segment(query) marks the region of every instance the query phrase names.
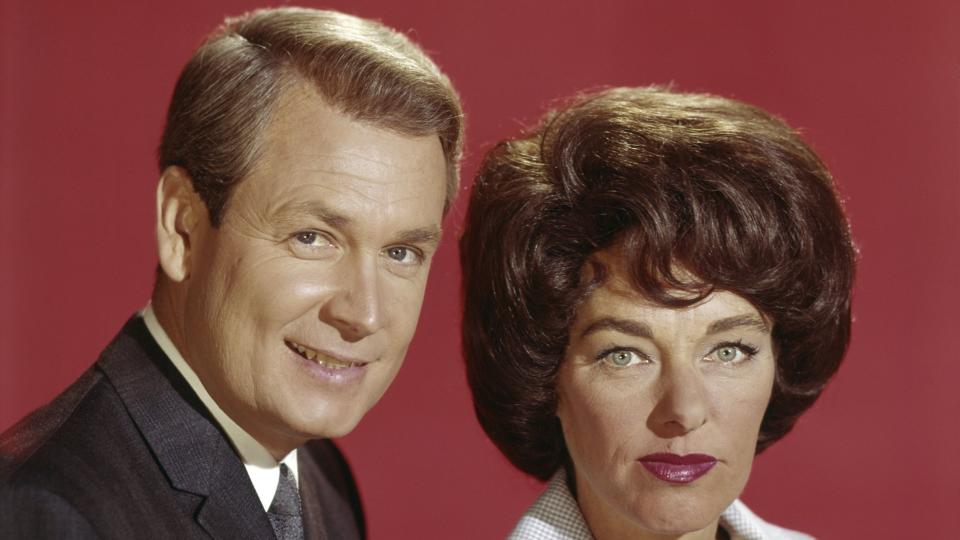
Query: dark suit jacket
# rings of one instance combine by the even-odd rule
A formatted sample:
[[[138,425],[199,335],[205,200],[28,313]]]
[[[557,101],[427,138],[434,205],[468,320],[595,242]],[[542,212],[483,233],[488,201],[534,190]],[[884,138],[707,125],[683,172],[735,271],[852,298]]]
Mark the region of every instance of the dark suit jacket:
[[[273,530],[240,459],[212,417],[148,332],[141,318],[134,316],[102,354],[97,363],[51,403],[31,414],[0,437],[0,538],[274,538]],[[346,461],[331,441],[317,439],[298,451],[299,481],[307,539],[354,539],[364,537],[364,521],[358,493]]]

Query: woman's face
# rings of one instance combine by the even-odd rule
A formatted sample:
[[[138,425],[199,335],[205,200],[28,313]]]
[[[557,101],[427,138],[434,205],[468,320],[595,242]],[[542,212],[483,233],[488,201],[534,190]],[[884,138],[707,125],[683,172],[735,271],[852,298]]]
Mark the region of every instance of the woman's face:
[[[639,537],[642,533],[677,534],[700,531],[712,539],[720,513],[740,494],[747,480],[753,460],[760,424],[771,395],[775,366],[770,324],[746,299],[729,292],[719,291],[689,308],[666,308],[647,301],[632,289],[613,249],[595,255],[606,268],[606,281],[579,306],[564,361],[558,374],[558,414],[574,468],[578,501],[595,536],[600,538]]]

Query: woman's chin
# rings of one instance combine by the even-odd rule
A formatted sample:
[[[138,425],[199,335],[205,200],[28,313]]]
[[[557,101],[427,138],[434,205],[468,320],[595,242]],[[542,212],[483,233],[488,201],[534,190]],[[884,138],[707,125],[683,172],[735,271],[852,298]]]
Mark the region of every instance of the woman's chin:
[[[633,521],[638,528],[658,535],[669,536],[679,536],[709,529],[714,530],[718,521],[719,514],[707,518],[702,514],[685,515],[686,513],[673,514],[669,512],[665,513],[661,512],[650,516],[640,515],[633,516]]]
[[[726,507],[724,502],[697,490],[684,493],[651,493],[647,490],[643,490],[645,497],[629,500],[617,500],[616,496],[605,500],[603,505],[595,505],[601,501],[593,500],[593,508],[585,508],[582,499],[579,503],[590,528],[595,531],[609,530],[605,536],[618,537],[639,537],[654,536],[677,537],[700,531],[704,532],[703,538],[713,538],[720,515]],[[697,539],[702,536],[694,535]]]

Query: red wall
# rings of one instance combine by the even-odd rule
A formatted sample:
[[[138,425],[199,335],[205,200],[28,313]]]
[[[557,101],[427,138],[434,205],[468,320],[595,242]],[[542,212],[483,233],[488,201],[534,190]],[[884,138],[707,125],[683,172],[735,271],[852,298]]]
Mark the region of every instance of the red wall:
[[[960,4],[949,0],[900,2],[628,1],[533,2],[501,0],[475,3],[332,0],[327,4],[410,31],[452,76],[470,114],[465,185],[488,145],[536,118],[550,100],[586,87],[657,83],[737,97],[775,111],[803,130],[831,167],[845,196],[862,257],[856,296],[854,338],[847,362],[824,396],[791,435],[759,458],[745,498],[762,517],[827,538],[944,538],[956,534],[960,499],[959,364],[957,357],[960,175]],[[148,299],[155,262],[152,199],[157,173],[153,162],[165,108],[178,71],[198,42],[223,16],[256,7],[253,2],[69,2],[6,0],[0,14],[3,65],[0,113],[0,430],[53,396],[87,367],[127,317]],[[462,198],[449,219],[444,245],[434,267],[418,335],[395,386],[343,444],[355,468],[365,500],[373,539],[436,538],[481,539],[502,537],[538,492],[538,485],[511,470],[475,424],[464,380],[456,329],[458,276],[454,242],[465,205]]]

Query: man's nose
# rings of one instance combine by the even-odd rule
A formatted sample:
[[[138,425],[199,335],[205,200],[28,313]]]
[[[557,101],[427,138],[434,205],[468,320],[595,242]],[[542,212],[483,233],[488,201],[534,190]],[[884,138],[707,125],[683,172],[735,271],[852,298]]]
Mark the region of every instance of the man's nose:
[[[345,341],[356,342],[374,333],[384,325],[384,318],[377,261],[372,258],[357,256],[352,260],[340,265],[336,273],[333,293],[320,310],[321,318],[328,324],[336,328]]]
[[[702,374],[693,366],[667,366],[661,371],[658,386],[659,399],[650,416],[650,429],[660,436],[665,438],[681,436],[698,428],[708,421],[709,406]]]

